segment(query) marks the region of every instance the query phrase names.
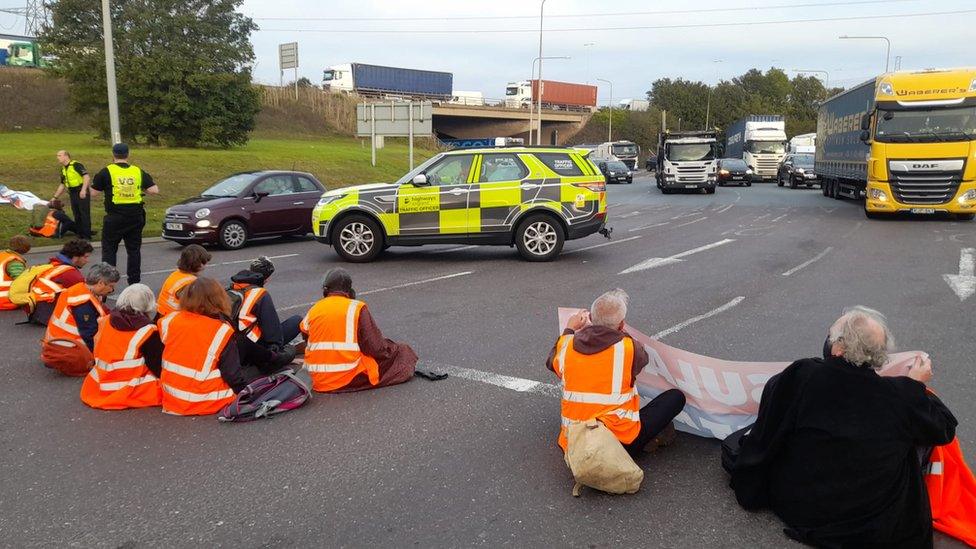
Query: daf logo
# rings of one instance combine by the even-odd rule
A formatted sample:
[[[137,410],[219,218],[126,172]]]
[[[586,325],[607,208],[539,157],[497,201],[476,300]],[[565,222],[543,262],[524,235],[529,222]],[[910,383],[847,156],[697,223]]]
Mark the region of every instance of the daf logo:
[[[912,164],[912,168],[915,169],[931,169],[939,167],[935,164],[917,163],[916,164]]]

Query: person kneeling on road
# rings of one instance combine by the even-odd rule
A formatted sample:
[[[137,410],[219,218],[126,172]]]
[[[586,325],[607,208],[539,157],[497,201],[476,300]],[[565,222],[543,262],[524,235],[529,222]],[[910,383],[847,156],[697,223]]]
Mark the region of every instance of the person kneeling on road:
[[[160,289],[157,305],[158,319],[180,309],[180,295],[184,288],[194,281],[203,270],[212,258],[211,254],[202,246],[195,244],[190,244],[183,249],[177,264],[178,269],[167,277]]]
[[[27,261],[22,256],[30,251],[31,247],[30,241],[26,236],[16,235],[10,238],[9,246],[6,250],[0,251],[0,310],[14,310],[20,308],[9,300],[9,292],[12,282],[27,269]]]
[[[59,253],[50,258],[48,266],[30,284],[30,293],[35,305],[29,316],[30,322],[42,325],[46,325],[54,309],[55,303],[59,294],[77,284],[85,282],[85,278],[80,269],[88,264],[93,248],[87,240],[73,239],[64,244]]]
[[[570,423],[598,419],[611,431],[631,455],[668,445],[675,437],[673,420],[685,405],[685,395],[677,389],[671,389],[659,395],[641,410],[640,399],[634,384],[636,377],[649,361],[647,351],[623,331],[629,298],[623,290],[615,289],[600,296],[593,302],[590,312],[582,311],[571,318],[567,327],[554,346],[547,361],[547,367],[562,380],[562,422],[558,443],[563,450],[567,451],[567,428]]]
[[[396,343],[383,337],[364,302],[356,300],[350,274],[342,268],[327,271],[322,284],[324,297],[313,306],[301,322],[300,329],[306,335],[305,366],[312,376],[314,390],[320,392],[351,392],[393,385],[408,381],[413,377],[418,358],[409,345]]]
[[[119,296],[114,310],[107,316],[100,318],[93,353],[95,365],[85,379],[80,392],[81,401],[94,408],[112,410],[160,406],[162,397],[159,379],[163,346],[153,319],[155,315],[155,296],[149,287],[141,283],[126,287]]]
[[[939,398],[925,388],[932,375],[930,360],[919,357],[906,377],[882,377],[876,372],[885,364],[893,343],[883,315],[863,306],[848,310],[830,327],[823,358],[800,359],[769,380],[763,390],[758,417],[750,432],[741,438],[738,456],[731,466],[731,485],[741,506],[748,510],[771,509],[787,524],[786,535],[802,543],[825,547],[931,547],[933,543],[932,513],[922,474],[931,447],[946,444],[954,438],[957,420]]]
[[[94,341],[99,325],[98,320],[109,313],[104,303],[106,297],[111,294],[120,278],[119,272],[111,265],[100,263],[90,267],[84,283],[75,285],[59,294],[48,325],[42,347],[42,360],[45,365],[66,375],[79,376],[86,375],[94,363],[91,351],[94,347]]]
[[[247,372],[241,365],[240,356],[235,330],[230,321],[230,303],[225,289],[214,279],[199,277],[183,291],[180,302],[180,309],[159,320],[158,327],[163,345],[161,381],[163,412],[176,415],[204,415],[215,414],[234,399],[236,394],[260,375]]]
[[[292,342],[300,334],[299,325],[303,317],[294,315],[281,322],[271,296],[265,287],[275,271],[275,266],[268,258],[263,256],[252,261],[247,270],[243,270],[232,276],[229,291],[240,299],[240,309],[237,316],[239,333],[249,340],[271,350],[276,350]]]

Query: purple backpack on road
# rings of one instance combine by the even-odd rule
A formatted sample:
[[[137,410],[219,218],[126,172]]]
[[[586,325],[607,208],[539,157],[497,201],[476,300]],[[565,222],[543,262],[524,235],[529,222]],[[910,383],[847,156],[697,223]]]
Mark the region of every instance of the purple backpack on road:
[[[310,374],[302,368],[297,373],[290,369],[286,369],[258,379],[250,383],[236,396],[235,400],[224,407],[217,416],[220,422],[244,422],[273,416],[300,407],[311,397],[311,381]]]

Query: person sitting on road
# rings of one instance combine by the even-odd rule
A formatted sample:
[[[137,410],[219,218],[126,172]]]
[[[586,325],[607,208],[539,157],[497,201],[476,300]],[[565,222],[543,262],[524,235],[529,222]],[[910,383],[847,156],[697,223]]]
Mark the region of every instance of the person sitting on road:
[[[85,281],[85,277],[80,270],[87,264],[93,251],[92,245],[87,241],[79,239],[72,239],[65,243],[59,253],[49,259],[50,267],[36,277],[30,285],[30,292],[35,303],[34,310],[30,317],[31,321],[45,326],[54,309],[56,299],[61,292]]]
[[[100,318],[93,353],[94,365],[83,382],[80,394],[81,401],[94,408],[112,410],[160,406],[162,395],[159,380],[163,347],[154,321],[156,297],[149,287],[141,283],[126,287],[119,296],[114,310],[107,316]]]
[[[204,415],[215,414],[234,399],[235,395],[258,376],[248,374],[241,366],[235,330],[230,321],[230,303],[225,289],[214,279],[199,277],[184,289],[180,301],[180,309],[157,321],[163,347],[161,380],[163,412],[175,415]]]
[[[296,348],[288,344],[299,335],[298,325],[302,318],[294,315],[282,323],[270,295],[263,286],[275,271],[273,263],[266,257],[261,257],[251,262],[248,270],[240,271],[231,278],[231,285],[228,289],[228,295],[232,297],[232,308],[237,309],[235,319],[241,364],[248,368],[255,368],[261,373],[267,375],[279,370],[293,361],[296,354]]]
[[[311,374],[314,390],[320,392],[351,392],[393,385],[409,381],[413,377],[418,358],[409,345],[396,343],[383,337],[364,302],[356,300],[350,274],[344,269],[336,268],[327,272],[322,283],[324,297],[314,305],[300,323],[300,329],[306,336],[305,367]]]
[[[932,379],[931,361],[919,357],[906,377],[881,377],[877,372],[885,363],[894,343],[882,314],[862,306],[848,309],[831,327],[822,358],[800,359],[767,382],[763,391],[758,417],[750,432],[741,438],[739,455],[732,466],[731,485],[741,506],[748,510],[771,509],[787,524],[786,535],[805,544],[827,547],[931,547],[933,543],[932,517],[922,470],[932,446],[945,444],[953,440],[957,421],[947,407],[924,385]]]
[[[567,427],[571,422],[584,422],[597,418],[611,431],[632,456],[670,444],[676,436],[672,420],[683,410],[686,399],[681,390],[673,389],[663,392],[642,408],[635,384],[636,377],[648,363],[649,358],[645,349],[624,332],[629,297],[622,289],[615,289],[600,296],[593,303],[589,312],[584,310],[574,315],[550,352],[546,366],[562,380],[561,427],[557,444],[564,450],[568,450]]]
[[[198,274],[202,272],[212,258],[211,254],[202,246],[195,244],[190,244],[183,249],[177,264],[178,269],[168,276],[161,287],[158,298],[157,309],[158,317],[163,317],[180,309],[180,293],[197,278]]]
[[[10,238],[9,246],[6,250],[0,251],[0,310],[14,310],[20,308],[9,300],[9,292],[12,282],[27,269],[27,262],[23,256],[31,250],[30,240],[25,235],[16,235]]]
[[[112,293],[121,276],[116,268],[108,264],[100,263],[90,267],[84,284],[76,284],[59,294],[44,337],[42,348],[42,360],[47,367],[60,371],[66,375],[79,376],[87,374],[93,362],[91,351],[94,347],[94,341],[99,325],[99,319],[109,313],[104,303],[105,298]]]
[[[80,229],[79,225],[64,210],[64,205],[62,201],[56,198],[51,200],[48,204],[53,218],[59,223],[59,232],[62,236],[66,233],[71,233],[82,237],[79,233]]]

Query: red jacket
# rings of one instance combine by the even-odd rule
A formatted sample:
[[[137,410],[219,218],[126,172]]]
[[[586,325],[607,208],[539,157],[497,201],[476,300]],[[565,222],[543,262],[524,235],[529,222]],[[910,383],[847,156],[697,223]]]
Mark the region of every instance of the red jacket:
[[[76,284],[86,281],[80,269],[76,269],[68,270],[51,280],[66,290]],[[71,265],[70,260],[62,254],[58,254],[50,258],[50,262],[53,266],[66,265]]]

